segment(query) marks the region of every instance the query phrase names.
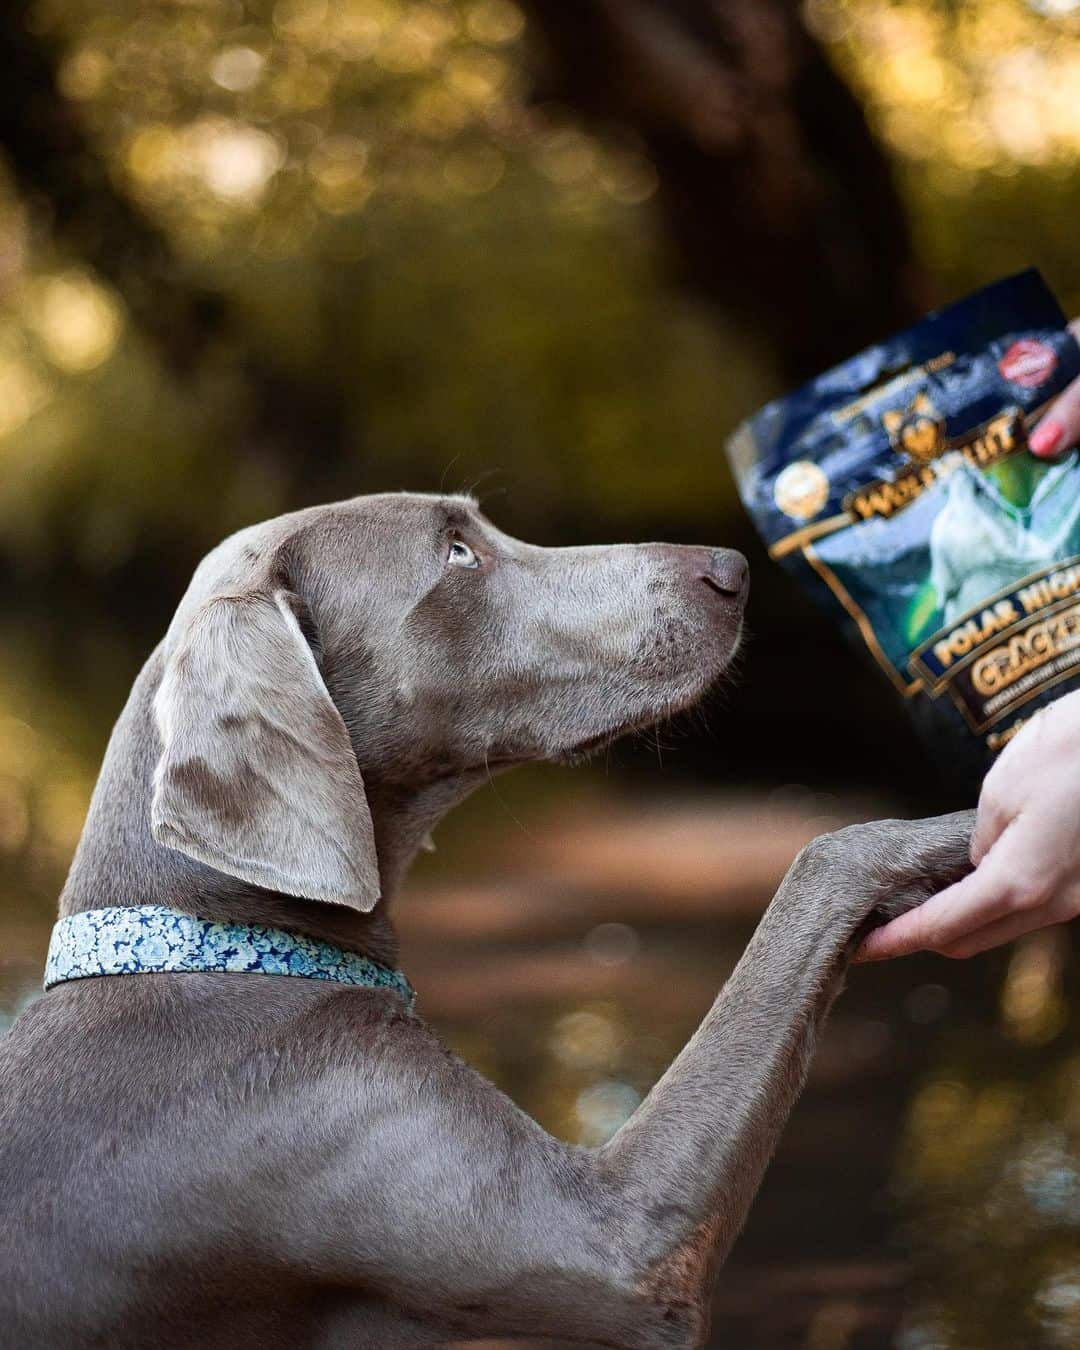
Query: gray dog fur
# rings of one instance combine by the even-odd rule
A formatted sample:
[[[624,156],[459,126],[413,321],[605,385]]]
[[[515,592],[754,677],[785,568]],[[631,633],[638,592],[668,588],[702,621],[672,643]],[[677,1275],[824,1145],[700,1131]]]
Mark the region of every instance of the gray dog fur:
[[[742,1223],[796,1096],[856,934],[876,916],[904,910],[967,871],[970,813],[853,827],[812,842],[795,861],[735,971],[697,1032],[640,1108],[605,1147],[589,1151],[557,1142],[444,1047],[392,994],[269,976],[193,974],[90,979],[59,986],[21,1015],[0,1050],[0,1345],[24,1350],[415,1348],[467,1338],[533,1336],[610,1347],[699,1347],[706,1337],[711,1284]],[[299,512],[237,533],[202,562],[166,636],[139,676],[111,739],[60,911],[160,902],[199,915],[289,926],[394,964],[391,900],[409,863],[439,818],[491,773],[527,759],[570,759],[694,702],[722,675],[739,641],[746,588],[744,560],[732,552],[656,544],[555,550],[531,547],[497,532],[469,499],[386,494]]]

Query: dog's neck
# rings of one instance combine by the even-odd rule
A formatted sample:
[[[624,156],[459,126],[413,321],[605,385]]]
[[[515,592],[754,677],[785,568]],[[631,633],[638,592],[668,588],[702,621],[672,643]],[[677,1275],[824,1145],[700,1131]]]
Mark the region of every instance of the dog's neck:
[[[370,783],[369,794],[383,895],[371,914],[273,892],[241,882],[154,841],[149,827],[154,768],[160,747],[151,705],[161,676],[160,650],[151,657],[137,679],[109,743],[80,842],[59,902],[61,915],[110,906],[165,905],[215,921],[260,923],[306,933],[393,966],[398,962],[398,942],[389,914],[391,901],[418,849],[444,812],[471,789],[469,784],[441,782],[416,790]]]

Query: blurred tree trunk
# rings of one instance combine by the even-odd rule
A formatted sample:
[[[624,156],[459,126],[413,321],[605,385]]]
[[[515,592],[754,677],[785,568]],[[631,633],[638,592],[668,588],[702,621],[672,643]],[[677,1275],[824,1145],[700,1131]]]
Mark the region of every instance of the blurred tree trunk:
[[[681,282],[762,335],[775,351],[783,377],[799,381],[909,321],[923,308],[923,281],[913,261],[906,220],[885,159],[854,96],[834,71],[802,21],[798,0],[576,0],[521,0],[542,43],[535,98],[562,102],[614,136],[633,134],[645,148],[659,175],[658,203]]]
[[[32,216],[44,217],[59,248],[92,268],[119,292],[137,329],[154,347],[165,369],[198,390],[198,376],[239,378],[250,391],[242,426],[229,429],[237,453],[258,457],[283,485],[292,501],[319,497],[319,482],[331,474],[347,449],[348,430],[345,409],[334,381],[307,381],[248,348],[237,336],[227,298],[201,285],[180,263],[162,232],[113,185],[105,159],[83,131],[76,109],[58,90],[59,45],[37,30],[32,0],[9,0],[0,9],[0,147]]]

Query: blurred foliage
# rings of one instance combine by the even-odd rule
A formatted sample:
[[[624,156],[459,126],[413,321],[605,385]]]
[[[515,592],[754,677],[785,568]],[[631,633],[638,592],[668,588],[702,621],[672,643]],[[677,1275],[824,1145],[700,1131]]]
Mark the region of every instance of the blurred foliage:
[[[912,1096],[897,1178],[898,1197],[909,1216],[909,1236],[922,1279],[899,1344],[902,1350],[1009,1350],[1020,1345],[1065,1350],[1080,1344],[1080,1028],[1071,1013],[1080,994],[1065,935],[1059,928],[1031,936],[1015,946],[1003,982],[999,1025],[953,1029],[934,1071]]]
[[[293,470],[237,435],[252,397],[243,362],[253,352],[343,410],[347,455],[325,482],[318,427],[305,451],[320,491],[467,482],[496,469],[515,526],[557,536],[601,519],[627,533],[642,521],[690,519],[721,531],[738,510],[719,459],[723,432],[776,386],[766,349],[658,281],[651,211],[657,172],[629,137],[601,139],[576,127],[566,109],[531,101],[523,14],[508,0],[311,0],[118,3],[43,0],[32,10],[36,32],[58,49],[58,86],[106,166],[109,180],[169,241],[178,281],[226,295],[232,317],[182,379],[128,316],[126,300],[51,237],[47,200],[22,200],[10,180],[0,197],[0,511],[5,551],[25,569],[75,564],[102,574],[170,544],[186,564],[226,529],[296,503]],[[1065,4],[991,0],[975,5],[810,0],[805,18],[858,90],[899,176],[936,300],[1035,260],[1072,308],[1080,308],[1080,264],[1072,244],[1080,194],[1072,169],[1080,133],[1078,16]]]
[[[645,503],[677,514],[689,494],[717,513],[732,508],[724,480],[701,472],[729,409],[763,387],[749,352],[722,340],[650,275],[653,243],[640,215],[656,177],[641,156],[590,140],[557,109],[532,109],[524,103],[520,11],[508,3],[297,3],[270,5],[53,3],[37,8],[39,25],[65,42],[59,88],[78,108],[113,181],[167,236],[184,277],[227,295],[239,320],[181,385],[125,319],[123,300],[75,260],[53,255],[46,223],[9,194],[3,218],[6,312],[0,335],[4,474],[0,511],[7,542],[23,564],[56,556],[106,570],[136,555],[156,528],[175,531],[195,553],[227,529],[291,505],[286,480],[259,450],[228,440],[247,397],[240,357],[253,349],[344,405],[352,469],[332,485],[341,491],[470,481],[480,473],[502,470],[538,529],[571,499],[584,517],[632,515]],[[327,450],[314,436],[305,452],[315,461]]]
[[[872,124],[891,154],[906,200],[922,259],[935,280],[936,302],[1033,263],[1040,266],[1070,314],[1080,313],[1080,259],[1072,223],[1080,211],[1080,181],[1075,170],[1080,149],[1080,7],[1071,0],[895,0],[807,0],[806,18],[862,97]]]

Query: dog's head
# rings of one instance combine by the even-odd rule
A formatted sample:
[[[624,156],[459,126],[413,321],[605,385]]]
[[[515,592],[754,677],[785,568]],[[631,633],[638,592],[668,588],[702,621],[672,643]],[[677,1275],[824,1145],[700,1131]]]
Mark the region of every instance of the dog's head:
[[[155,776],[151,826],[156,839],[234,877],[287,894],[370,909],[381,893],[368,791],[402,798],[443,784],[447,802],[497,769],[528,760],[573,758],[694,703],[721,674],[738,646],[747,586],[745,561],[733,551],[651,544],[552,549],[527,545],[496,530],[468,498],[397,494],[366,497],[281,517],[233,535],[203,560],[169,630],[155,708],[162,749]]]

